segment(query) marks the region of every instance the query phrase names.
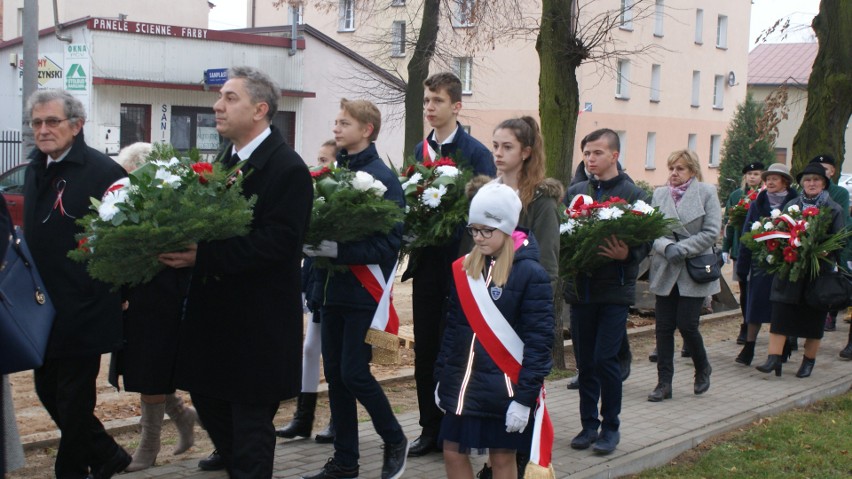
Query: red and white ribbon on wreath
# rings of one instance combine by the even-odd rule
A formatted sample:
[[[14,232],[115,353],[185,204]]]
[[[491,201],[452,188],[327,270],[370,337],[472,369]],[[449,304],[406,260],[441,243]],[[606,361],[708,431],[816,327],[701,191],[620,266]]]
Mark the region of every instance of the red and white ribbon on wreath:
[[[774,220],[774,223],[784,222],[788,225],[789,231],[770,231],[757,234],[753,237],[755,241],[760,242],[766,241],[772,239],[782,239],[789,240],[790,245],[797,247],[801,246],[801,241],[799,237],[806,229],[806,221],[802,220],[798,221],[787,214],[783,214]]]
[[[487,286],[481,275],[475,279],[466,274],[463,266],[464,256],[453,263],[453,273],[460,303],[467,319],[478,339],[494,362],[513,383],[518,384],[520,371],[522,366],[524,343],[511,326],[490,297]],[[545,405],[545,389],[542,385],[537,401],[534,418],[532,446],[530,453],[530,462],[546,468],[550,467],[554,438],[554,432],[552,423]]]
[[[380,266],[376,264],[364,265],[349,265],[350,270],[373,298],[377,302],[378,306],[373,318],[370,328],[398,335],[399,325],[399,318],[393,305],[392,296],[393,285],[398,265],[398,260],[390,272],[389,277],[385,279]]]

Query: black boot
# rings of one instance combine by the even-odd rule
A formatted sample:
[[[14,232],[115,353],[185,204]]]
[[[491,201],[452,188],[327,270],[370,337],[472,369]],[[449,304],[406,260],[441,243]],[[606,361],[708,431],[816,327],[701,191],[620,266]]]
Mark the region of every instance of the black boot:
[[[712,370],[710,363],[707,360],[704,365],[695,369],[694,388],[694,394],[699,395],[705,393],[710,388],[710,377]]]
[[[738,356],[736,357],[735,362],[741,364],[746,365],[750,365],[753,360],[756,341],[747,341]]]
[[[297,402],[297,409],[295,412],[293,420],[286,426],[276,431],[276,435],[283,438],[308,437],[311,435],[317,399],[317,393],[300,393]]]
[[[315,439],[316,442],[325,444],[329,443],[333,443],[335,436],[335,430],[333,422],[330,417],[327,427],[323,430],[316,434]]]
[[[796,374],[796,377],[801,378],[805,378],[810,376],[813,370],[815,363],[815,359],[808,358],[807,356],[803,356],[803,360],[801,365],[799,369]]]
[[[736,342],[738,345],[742,345],[746,344],[747,340],[747,324],[743,322],[740,326],[740,329]]]
[[[766,362],[762,365],[756,367],[757,370],[764,373],[775,371],[775,375],[780,377],[782,374],[782,360],[781,355],[777,355],[769,354]]]

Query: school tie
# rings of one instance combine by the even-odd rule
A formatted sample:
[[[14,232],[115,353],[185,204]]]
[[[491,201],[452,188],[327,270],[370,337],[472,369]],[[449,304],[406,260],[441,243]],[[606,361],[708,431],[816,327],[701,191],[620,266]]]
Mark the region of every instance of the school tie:
[[[432,149],[437,155],[437,156],[436,160],[442,157],[442,145],[437,143],[434,139],[428,139],[427,141],[429,145]]]

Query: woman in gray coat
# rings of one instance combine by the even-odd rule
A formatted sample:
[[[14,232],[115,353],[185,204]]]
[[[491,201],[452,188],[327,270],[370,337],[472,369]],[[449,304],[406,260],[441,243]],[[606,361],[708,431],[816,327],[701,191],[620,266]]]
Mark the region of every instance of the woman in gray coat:
[[[658,384],[647,399],[652,402],[658,402],[672,397],[672,389],[674,345],[674,332],[676,328],[681,332],[687,350],[691,351],[695,370],[694,394],[702,394],[709,389],[711,368],[699,329],[699,318],[704,298],[720,291],[719,280],[706,283],[695,282],[688,274],[685,264],[686,259],[711,252],[721,227],[721,209],[715,186],[701,182],[700,165],[696,153],[689,150],[680,150],[672,153],[668,158],[669,180],[667,185],[656,189],[653,196],[652,204],[668,217],[676,219],[680,224],[671,234],[657,239],[654,243],[650,274],[650,291],[656,295],[656,339],[658,351]]]

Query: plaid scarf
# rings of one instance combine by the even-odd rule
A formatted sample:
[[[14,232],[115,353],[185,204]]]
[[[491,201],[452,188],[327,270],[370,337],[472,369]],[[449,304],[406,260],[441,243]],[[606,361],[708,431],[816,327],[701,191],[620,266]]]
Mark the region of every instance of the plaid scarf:
[[[679,202],[695,178],[693,177],[686,182],[678,186],[673,186],[669,183],[669,189],[675,204],[677,206]]]

